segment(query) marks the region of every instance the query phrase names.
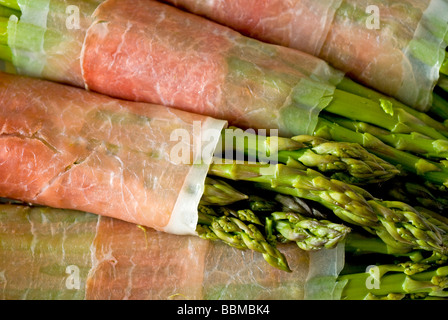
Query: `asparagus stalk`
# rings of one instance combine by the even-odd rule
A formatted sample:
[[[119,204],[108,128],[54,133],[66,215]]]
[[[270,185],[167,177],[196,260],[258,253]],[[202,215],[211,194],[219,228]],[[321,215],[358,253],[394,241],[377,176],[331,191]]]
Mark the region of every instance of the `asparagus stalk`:
[[[241,129],[232,129],[230,135],[228,130],[224,130],[222,137],[225,153],[231,150],[246,155],[248,159],[253,159],[257,161],[277,161],[286,165],[301,168],[312,168],[333,178],[354,184],[364,184],[384,182],[392,178],[400,172],[396,167],[366,150],[358,144],[352,143],[331,141],[321,138],[308,135],[301,135],[290,138],[278,137],[267,137],[246,132],[243,133]]]
[[[448,128],[441,122],[430,116],[426,113],[422,112],[410,107],[395,99],[387,96],[376,91],[361,85],[353,81],[346,77],[345,76],[337,86],[338,89],[357,95],[374,101],[380,103],[383,101],[387,101],[393,105],[395,109],[399,108],[410,114],[426,124],[427,125],[434,128],[448,138]],[[443,119],[447,119],[446,117],[442,117]]]
[[[388,130],[394,133],[404,133],[417,132],[429,137],[436,139],[443,139],[447,138],[433,127],[428,125],[424,122],[402,108],[396,107],[388,100],[381,100],[378,102],[353,94],[337,89],[336,90],[331,103],[326,107],[324,111],[330,113],[347,118],[352,120],[365,122]]]
[[[441,66],[439,72],[440,70],[440,73],[446,76],[448,75],[448,55],[445,51],[445,57],[443,62]]]
[[[351,258],[358,261],[362,258],[366,257],[367,261],[387,260],[388,262],[399,261],[409,261],[430,266],[439,266],[446,263],[448,260],[448,256],[439,252],[429,252],[421,250],[410,250],[406,249],[402,250],[389,246],[378,237],[368,234],[364,234],[356,230],[354,230],[347,235],[345,242],[345,249],[347,256],[347,261],[349,262]]]
[[[204,188],[204,192],[201,199],[200,203],[203,205],[219,205],[224,206],[240,201],[250,198],[248,196],[232,187],[231,185],[224,181],[219,179],[215,179],[208,176],[205,181]]]
[[[17,0],[0,0],[0,5],[14,10],[21,11],[21,9],[19,5],[18,4]]]
[[[217,216],[211,208],[199,206],[199,217],[197,229],[197,233],[201,238],[209,240],[221,240],[233,247],[243,250],[250,249],[262,253],[266,261],[271,265],[283,271],[291,272],[285,257],[277,248],[267,241],[263,234],[257,227],[260,223],[258,219],[253,219],[254,215],[244,215],[244,220],[250,223],[246,224],[242,219],[230,216]]]
[[[412,207],[399,201],[382,201],[374,198],[363,189],[354,187],[337,180],[328,179],[313,170],[303,170],[284,166],[280,164],[270,166],[256,163],[252,164],[215,164],[210,167],[210,174],[234,180],[243,180],[255,182],[259,187],[280,193],[292,195],[320,203],[327,208],[332,210],[335,215],[344,221],[354,225],[360,226],[377,235],[389,246],[395,249],[408,251],[417,249],[441,252],[446,252],[446,248],[443,242],[442,231],[428,221]],[[267,171],[269,167],[271,171]]]
[[[270,189],[280,193],[291,194],[289,189],[293,190],[293,195],[306,199],[317,202],[332,210],[338,216],[353,223],[357,222],[368,226],[375,225],[378,221],[373,211],[363,197],[357,193],[347,184],[337,180],[327,178],[321,174],[311,169],[304,170],[286,166],[282,164],[273,165],[256,163],[238,163],[234,162],[229,164],[212,163],[208,174],[232,180],[242,180],[260,183]]]
[[[448,169],[442,164],[433,162],[408,152],[402,151],[395,148],[384,143],[374,136],[368,133],[362,133],[351,130],[337,124],[322,117],[317,124],[314,135],[337,141],[344,141],[357,143],[363,146],[369,151],[375,154],[385,160],[395,165],[400,167],[403,171],[411,173],[421,177],[425,180],[434,184],[443,189],[448,186]]]
[[[442,89],[444,93],[448,93],[448,76],[444,75],[440,75],[440,77],[437,83],[437,88],[438,88]]]
[[[415,132],[412,132],[408,134],[396,134],[369,124],[362,122],[354,121],[344,118],[327,116],[326,118],[331,120],[331,121],[351,130],[363,133],[369,133],[388,145],[402,151],[406,151],[416,155],[435,160],[440,159],[444,160],[448,158],[448,140],[444,139],[433,139]]]
[[[319,250],[323,248],[329,249],[333,248],[344,239],[351,230],[349,227],[326,220],[319,220],[311,218],[308,218],[296,213],[274,212],[267,219],[269,222],[270,228],[275,229],[286,241],[293,241],[303,250],[308,251]]]
[[[448,118],[448,101],[435,91],[433,94],[433,103],[431,108],[430,111],[431,112],[435,114],[444,120],[445,125],[446,125]]]
[[[395,299],[414,298],[437,297],[444,298],[448,297],[448,266],[444,266],[431,270],[420,269],[418,265],[412,265],[400,264],[398,265],[385,265],[375,266],[368,271],[370,272],[342,275],[338,278],[340,282],[346,281],[347,282],[343,290],[342,299],[351,300],[374,299]]]
[[[415,206],[422,206],[427,209],[441,213],[448,209],[448,200],[439,192],[433,188],[411,180],[404,178],[403,179],[390,181],[388,184],[384,185],[384,190],[383,194],[386,194],[392,198]]]
[[[8,35],[7,31],[8,19],[3,17],[0,15],[0,44],[4,46],[7,46],[8,44]],[[1,14],[2,9],[0,7],[0,14]]]

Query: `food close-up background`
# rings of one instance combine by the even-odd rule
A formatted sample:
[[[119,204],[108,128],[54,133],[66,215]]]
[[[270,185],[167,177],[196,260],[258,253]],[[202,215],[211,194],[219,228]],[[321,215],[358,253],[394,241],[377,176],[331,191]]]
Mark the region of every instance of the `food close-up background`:
[[[448,0],[91,0],[0,0],[0,300],[444,300],[448,295]]]

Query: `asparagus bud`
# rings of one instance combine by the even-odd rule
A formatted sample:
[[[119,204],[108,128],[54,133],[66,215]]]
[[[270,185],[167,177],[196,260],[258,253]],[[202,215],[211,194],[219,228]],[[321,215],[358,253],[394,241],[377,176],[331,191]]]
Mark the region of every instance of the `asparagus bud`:
[[[253,223],[245,224],[242,220],[232,216],[218,216],[214,215],[210,208],[199,206],[199,219],[197,229],[198,236],[204,239],[213,240],[220,240],[233,247],[243,250],[250,249],[261,253],[267,262],[278,269],[289,272],[291,271],[285,257],[273,244],[268,242],[260,230]],[[243,217],[249,217],[249,220],[254,220],[253,215],[246,212]]]
[[[223,206],[227,205],[243,200],[248,199],[248,196],[235,189],[231,185],[224,181],[219,179],[214,179],[208,176],[205,181],[204,190],[201,200],[201,205],[219,205]]]
[[[305,217],[295,213],[273,212],[269,219],[272,219],[275,230],[281,234],[281,236],[290,241],[294,241],[302,249],[307,251],[318,250],[325,248],[328,249],[334,248],[337,244],[344,240],[351,229],[341,224],[333,223],[327,220],[319,220]]]

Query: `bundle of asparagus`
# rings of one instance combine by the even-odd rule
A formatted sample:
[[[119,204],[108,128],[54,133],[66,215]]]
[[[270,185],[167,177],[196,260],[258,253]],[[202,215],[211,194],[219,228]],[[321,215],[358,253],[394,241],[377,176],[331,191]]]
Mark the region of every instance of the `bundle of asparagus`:
[[[118,80],[109,88],[120,88],[111,95],[134,99],[156,98],[174,106],[210,114],[255,128],[278,129],[292,138],[265,137],[261,135],[246,135],[245,139],[257,141],[255,147],[227,141],[221,152],[241,153],[254,160],[240,162],[220,156],[208,167],[199,166],[199,177],[192,174],[198,167],[167,162],[166,132],[179,126],[192,131],[195,118],[221,130],[223,122],[203,116],[184,113],[148,105],[114,100],[64,89],[64,94],[50,84],[31,85],[30,80],[26,94],[5,95],[4,107],[5,149],[15,150],[0,165],[4,178],[2,196],[31,202],[104,214],[167,231],[187,232],[171,221],[178,194],[188,199],[188,219],[183,219],[188,232],[213,240],[220,240],[234,247],[259,251],[271,265],[289,272],[288,262],[277,247],[277,243],[294,242],[303,250],[332,249],[355,231],[366,232],[381,243],[382,252],[395,255],[408,255],[416,252],[442,255],[446,253],[446,221],[426,210],[419,210],[401,201],[387,201],[368,192],[365,187],[370,184],[377,185],[405,172],[416,176],[442,193],[448,182],[448,173],[444,162],[447,131],[443,123],[387,97],[351,82],[322,62],[297,52],[259,43],[161,4],[139,1],[131,8],[122,2],[107,0],[96,12],[98,19],[112,9],[109,23],[92,23],[90,14],[96,3],[79,2],[89,7],[83,14],[85,26],[93,37],[84,39],[83,28],[77,31],[77,43],[65,40],[55,33],[13,18],[9,22],[3,49],[7,50],[13,36],[15,52],[46,49],[38,55],[51,65],[59,65],[69,57],[73,57],[65,68],[51,68],[25,61],[19,67],[38,66],[39,75],[102,91],[105,78]],[[216,58],[225,64],[213,63],[214,71],[224,71],[215,80],[216,72],[207,73],[209,80],[218,86],[206,85],[201,81],[188,88],[182,85],[183,80],[192,80],[184,74],[174,76],[165,87],[153,81],[159,73],[151,74],[135,86],[125,81],[139,81],[108,64],[114,76],[94,70],[103,64],[95,60],[100,46],[80,51],[89,55],[82,58],[77,50],[96,39],[112,47],[117,43],[98,36],[120,35],[120,49],[131,49],[120,34],[100,29],[107,27],[122,29],[124,20],[134,17],[141,27],[160,30],[160,25],[146,25],[146,14],[158,14],[165,19],[148,19],[153,22],[164,23],[180,32],[187,20],[203,37],[191,58],[200,66]],[[170,58],[159,61],[160,72],[182,60],[185,48],[175,47]],[[34,42],[36,34],[45,35],[45,46],[29,47],[20,41],[27,30]],[[228,45],[225,57],[214,46],[204,45],[203,39],[212,33],[218,43]],[[164,44],[175,45],[170,39],[131,30],[146,44],[154,36]],[[2,88],[14,92],[19,88],[10,77],[2,74]],[[29,98],[41,86],[54,88],[54,92],[37,99]],[[148,201],[156,195],[169,199],[162,208],[156,208]],[[51,1],[50,14],[61,15],[60,1]],[[121,201],[117,206],[105,192],[108,187]],[[10,175],[12,164],[21,166],[20,174],[14,177]],[[23,159],[28,144],[43,152],[33,152]],[[79,60],[89,66],[85,69],[69,68]],[[66,112],[57,97],[71,101]],[[325,217],[311,209],[317,206],[328,212]],[[25,116],[13,122],[10,115],[19,112]],[[76,125],[68,127],[74,111],[77,115]],[[150,188],[160,186],[170,192],[156,192]],[[147,216],[142,208],[158,214]],[[197,209],[198,196],[202,196],[202,205]],[[155,133],[165,134],[165,138],[154,138]],[[39,171],[28,170],[38,163]],[[17,56],[4,54],[14,62]],[[46,56],[48,48],[55,56]],[[362,241],[355,245],[362,251]],[[24,6],[33,13],[33,6]],[[131,54],[129,63],[136,63]],[[112,183],[121,177],[120,184]],[[21,57],[33,58],[32,54]]]
[[[283,270],[289,270],[287,262],[275,246],[278,242],[295,241],[301,249],[315,250],[334,247],[345,239],[351,226],[358,226],[379,237],[390,247],[400,251],[419,250],[444,252],[443,232],[406,203],[378,200],[360,186],[386,182],[398,173],[395,167],[356,144],[331,141],[304,135],[291,138],[246,134],[246,143],[240,141],[241,129],[222,129],[224,125],[222,121],[169,109],[165,107],[119,100],[63,85],[29,78],[2,74],[0,90],[14,95],[4,95],[0,119],[6,135],[1,139],[3,149],[0,173],[3,178],[0,190],[1,196],[32,203],[62,208],[82,210],[112,217],[177,234],[197,234],[210,239],[220,239],[231,245],[261,252],[269,263]],[[171,149],[179,148],[178,142],[171,135],[179,130],[194,134],[214,130],[221,134],[222,140],[212,142],[213,149],[219,145],[210,164],[208,158],[213,154],[209,143],[201,146],[201,162],[177,162]],[[250,197],[262,195],[265,189],[275,195],[287,195],[307,200],[329,209],[332,214],[328,219],[304,218],[300,212],[292,212],[275,202],[267,214],[261,204],[253,205]],[[225,156],[239,152],[256,160],[242,162]],[[228,182],[245,180],[250,186],[250,191],[240,189],[240,184],[231,186]],[[197,210],[200,199],[209,211]],[[207,177],[225,178],[227,183],[215,179],[203,181]],[[202,130],[195,129],[195,120],[203,124]],[[47,93],[38,99],[29,99],[43,93]],[[19,120],[15,116],[19,111],[22,115]],[[190,157],[189,144],[185,142]],[[188,140],[193,148],[196,144]]]

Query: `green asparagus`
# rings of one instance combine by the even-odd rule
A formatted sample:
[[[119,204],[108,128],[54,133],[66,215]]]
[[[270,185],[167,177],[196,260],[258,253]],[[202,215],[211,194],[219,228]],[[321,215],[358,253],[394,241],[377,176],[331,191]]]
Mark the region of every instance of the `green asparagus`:
[[[448,128],[442,122],[344,78],[332,96],[332,100],[321,114],[313,136],[305,135],[289,138],[248,136],[248,140],[255,139],[255,147],[249,143],[248,147],[232,143],[231,150],[241,152],[257,161],[276,159],[279,163],[272,164],[258,163],[211,164],[209,175],[237,181],[249,181],[251,186],[277,193],[274,201],[238,190],[224,180],[208,177],[199,209],[198,235],[208,240],[220,240],[239,249],[250,249],[261,253],[270,264],[282,270],[291,271],[283,254],[276,248],[277,242],[294,241],[303,250],[317,250],[323,248],[332,248],[345,238],[357,250],[371,250],[375,252],[416,258],[423,251],[431,252],[433,257],[444,257],[447,251],[446,246],[447,221],[441,216],[425,208],[418,210],[403,201],[384,201],[370,196],[368,192],[354,185],[384,183],[403,171],[414,174],[439,187],[439,192],[448,186],[448,165],[435,159],[446,159],[448,155]],[[395,266],[381,269],[400,274],[390,276],[382,274],[382,280],[391,284],[381,291],[369,293],[353,291],[357,281],[365,276],[341,277],[351,283],[345,290],[346,297],[366,297],[394,295],[398,297],[414,294],[445,296],[447,270],[442,268],[421,273],[422,278],[408,278],[400,273],[411,267]],[[343,221],[370,232],[378,245],[370,247],[371,242],[350,242],[350,227],[325,219],[317,219],[315,210],[300,203],[300,199],[307,199],[328,209]],[[7,45],[7,19],[0,19],[0,58],[11,62],[11,53]],[[11,9],[0,10],[0,16],[8,16],[21,11],[14,0],[0,0],[0,4]],[[448,108],[445,97],[435,94],[433,111],[439,116]],[[414,263],[411,269],[428,268]],[[422,285],[423,281],[434,281],[431,285]],[[288,210],[276,211],[278,205]],[[264,212],[263,219],[254,212]],[[282,83],[280,78],[275,84],[280,87]],[[312,215],[306,217],[302,210]],[[402,289],[397,289],[401,280]],[[235,205],[237,209],[225,206]]]
[[[21,9],[18,4],[17,0],[0,0],[0,5],[20,12]]]
[[[234,188],[229,184],[222,180],[214,179],[208,176],[205,181],[203,194],[201,200],[201,205],[219,205],[223,206],[227,205],[243,200],[248,199],[248,196],[240,192]]]
[[[370,133],[363,133],[348,129],[322,117],[320,118],[314,133],[315,135],[331,140],[352,142],[357,143],[363,146],[369,151],[375,154],[385,160],[401,168],[404,172],[413,174],[444,189],[448,186],[448,168],[442,163],[432,161],[395,148],[384,143]]]
[[[213,209],[200,206],[198,211],[199,215],[197,230],[198,236],[204,239],[215,241],[220,239],[229,245],[242,250],[249,249],[262,253],[266,261],[273,266],[284,271],[291,272],[285,257],[277,248],[267,241],[262,233],[256,226],[259,223],[251,223],[250,218],[247,224],[241,219],[231,216],[217,216]]]
[[[342,299],[348,300],[379,299],[385,299],[389,300],[396,299],[421,299],[433,297],[448,298],[448,266],[443,266],[429,270],[428,271],[427,266],[410,263],[410,264],[387,265],[371,266],[367,272],[340,275],[339,281],[345,284],[342,294]]]
[[[364,149],[359,144],[353,143],[331,141],[321,138],[308,135],[295,136],[291,138],[278,137],[274,136],[268,137],[248,132],[244,132],[240,129],[235,128],[222,131],[222,153],[228,154],[230,150],[245,155],[249,159],[264,161],[278,162],[300,168],[312,168],[333,178],[354,184],[364,184],[385,182],[401,172],[394,166]]]
[[[394,179],[383,186],[382,194],[386,195],[391,198],[400,201],[413,205],[414,207],[421,206],[436,212],[441,213],[448,209],[448,199],[446,199],[444,193],[429,185],[425,185],[414,180],[403,177],[400,179]]]
[[[402,108],[395,107],[393,103],[388,100],[381,100],[378,102],[353,94],[337,89],[334,94],[332,102],[326,107],[324,111],[329,113],[347,118],[356,121],[366,122],[388,130],[394,133],[404,133],[417,132],[429,137],[436,139],[445,139],[446,137],[438,131]]]
[[[391,133],[391,132],[377,127],[361,121],[354,121],[339,117],[325,116],[331,121],[351,130],[362,133],[368,133],[377,138],[386,144],[398,149],[396,150],[406,151],[435,161],[439,159],[448,159],[448,140],[444,139],[433,139],[419,133],[414,132],[408,133]]]
[[[344,239],[351,230],[350,228],[342,224],[337,224],[327,220],[319,220],[302,216],[296,213],[274,212],[267,218],[270,223],[271,227],[281,234],[281,237],[288,241],[294,241],[302,249],[307,251],[318,250],[324,248],[329,249],[333,248]]]
[[[292,195],[317,202],[332,210],[340,218],[353,223],[358,223],[368,226],[373,226],[378,222],[377,218],[373,211],[364,198],[356,192],[347,184],[338,180],[329,179],[316,171],[309,169],[304,170],[287,166],[282,164],[275,165],[255,163],[238,163],[234,162],[231,164],[223,164],[213,163],[209,170],[209,174],[223,178],[234,180],[242,180],[254,182],[264,185],[269,189],[274,190],[280,193],[289,194],[289,188],[293,193]]]
[[[280,164],[270,166],[256,163],[236,164],[219,164],[213,163],[210,169],[210,174],[233,180],[243,180],[255,182],[256,186],[280,193],[288,194],[320,203],[327,208],[332,210],[337,217],[350,224],[360,226],[377,235],[389,246],[397,250],[403,250],[408,251],[418,249],[445,253],[447,249],[443,241],[442,235],[444,232],[428,221],[414,208],[402,202],[396,201],[383,201],[375,198],[363,189],[349,185],[337,180],[331,180],[312,170],[304,170],[285,166]]]

